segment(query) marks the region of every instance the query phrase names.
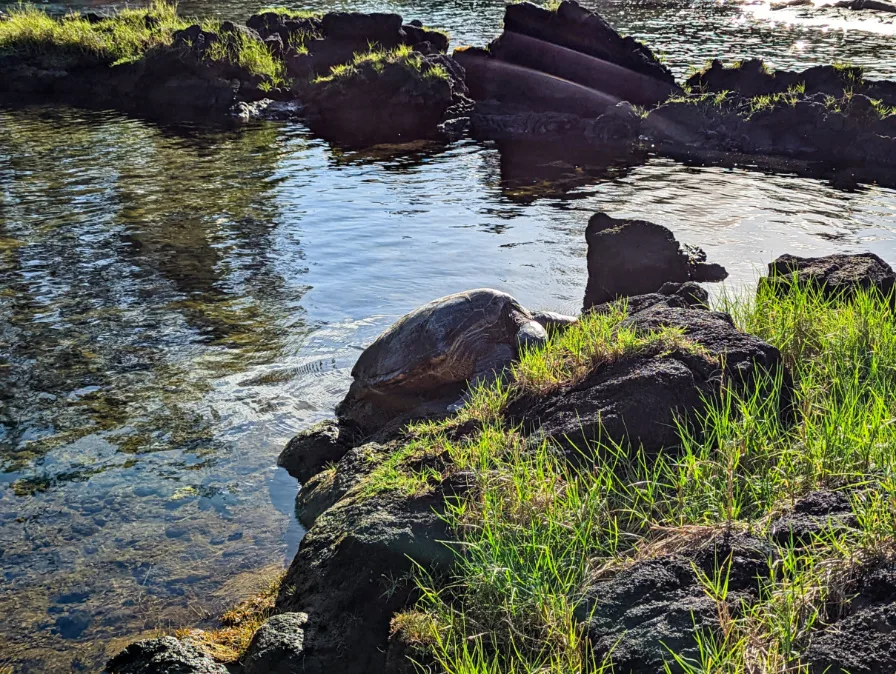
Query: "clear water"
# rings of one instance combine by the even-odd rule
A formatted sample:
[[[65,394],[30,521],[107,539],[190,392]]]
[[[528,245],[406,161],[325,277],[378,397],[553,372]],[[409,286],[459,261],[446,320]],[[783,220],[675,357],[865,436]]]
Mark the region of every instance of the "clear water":
[[[274,464],[290,435],[330,413],[349,383],[349,371],[359,351],[398,316],[437,296],[484,285],[512,293],[529,306],[571,312],[580,305],[585,283],[584,225],[596,209],[660,222],[728,268],[734,289],[750,284],[766,263],[782,252],[802,254],[871,250],[896,264],[896,192],[873,187],[854,193],[839,192],[820,181],[742,169],[698,168],[655,157],[633,167],[596,158],[576,167],[555,157],[470,142],[345,154],[314,138],[299,124],[263,124],[235,130],[161,126],[110,113],[51,108],[0,110],[0,642],[0,667],[19,672],[96,671],[104,658],[132,637],[199,623],[251,589],[261,571],[286,564],[303,534],[291,513],[297,485]],[[814,8],[771,13],[767,6],[704,2],[591,5],[662,53],[679,76],[710,57],[765,56],[781,68],[844,60],[862,64],[875,76],[896,76],[891,18]],[[502,4],[484,0],[369,2],[312,2],[311,7],[392,10],[450,30],[456,43],[482,44],[500,31]],[[190,1],[180,7],[187,14],[245,17],[261,3]]]

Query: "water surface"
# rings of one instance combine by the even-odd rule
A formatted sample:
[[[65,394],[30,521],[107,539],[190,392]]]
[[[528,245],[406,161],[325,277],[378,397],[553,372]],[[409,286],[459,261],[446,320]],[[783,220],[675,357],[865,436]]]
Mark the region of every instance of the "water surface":
[[[435,297],[483,285],[510,292],[528,306],[574,312],[580,305],[585,283],[584,225],[595,210],[656,221],[672,228],[680,240],[699,245],[731,272],[730,286],[743,287],[777,254],[871,250],[896,263],[895,192],[877,187],[843,193],[820,181],[741,168],[701,168],[653,157],[636,165],[596,156],[575,163],[541,152],[469,142],[348,154],[314,138],[298,124],[263,124],[237,129],[162,126],[116,114],[57,108],[0,110],[0,569],[0,671],[6,659],[16,672],[94,671],[127,637],[199,623],[250,589],[261,571],[283,566],[295,551],[302,533],[291,512],[297,485],[275,466],[275,458],[292,433],[326,416],[347,388],[351,366],[361,349],[398,316]],[[861,63],[875,76],[896,76],[890,20],[826,10],[769,12],[767,6],[701,2],[597,5],[617,26],[648,41],[680,76],[711,57],[765,56],[782,68],[839,60]],[[497,2],[410,0],[403,2],[320,2],[312,6],[391,10],[450,30],[456,42],[482,43],[499,33],[502,5]],[[180,5],[185,13],[244,17],[262,3],[193,2]]]

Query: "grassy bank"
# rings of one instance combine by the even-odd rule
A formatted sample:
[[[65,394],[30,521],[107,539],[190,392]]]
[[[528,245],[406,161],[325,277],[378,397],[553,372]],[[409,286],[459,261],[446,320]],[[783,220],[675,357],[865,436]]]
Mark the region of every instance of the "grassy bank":
[[[837,609],[845,580],[856,566],[892,554],[896,517],[896,321],[887,301],[867,293],[846,304],[828,301],[802,288],[781,299],[762,291],[754,301],[723,301],[741,328],[779,346],[795,378],[797,423],[785,424],[778,417],[776,396],[740,396],[730,391],[701,421],[702,439],[682,429],[680,451],[652,459],[632,447],[600,446],[593,470],[574,470],[546,445],[534,449],[495,420],[513,390],[500,386],[478,390],[460,419],[440,424],[420,424],[405,457],[376,471],[369,488],[423,491],[452,471],[469,470],[475,477],[475,489],[451,506],[448,516],[462,551],[453,577],[433,579],[421,575],[422,598],[414,609],[396,617],[393,625],[450,673],[611,671],[612,661],[596,662],[573,612],[589,578],[733,528],[767,536],[770,519],[803,494],[822,487],[848,491],[860,526],[854,530],[831,530],[805,547],[789,546],[779,549],[780,561],[770,566],[759,600],[736,617],[727,614],[720,633],[699,635],[702,661],[680,664],[688,672],[801,672],[808,633]],[[618,316],[591,319],[523,359],[519,367],[523,387],[549,387],[614,354],[646,347],[633,334],[612,332]],[[451,441],[450,427],[472,419],[484,425],[472,440]],[[708,595],[724,603],[724,563],[717,577],[704,579]],[[440,457],[445,469],[433,470],[431,457]],[[418,464],[430,466],[421,472],[406,468]],[[683,339],[670,333],[654,340]]]
[[[220,33],[220,21],[198,22],[178,15],[176,4],[157,2],[144,9],[124,9],[101,21],[92,23],[82,16],[74,14],[58,17],[51,16],[43,10],[30,5],[21,5],[11,10],[7,20],[0,22],[0,56],[13,56],[32,61],[40,67],[59,68],[89,64],[114,66],[139,60],[155,49],[172,47],[174,32],[199,22],[202,30],[217,33],[219,38],[202,54],[205,61],[226,63],[243,68],[250,74],[263,78],[271,87],[285,84],[286,70],[282,61],[274,57],[264,44],[241,33]]]

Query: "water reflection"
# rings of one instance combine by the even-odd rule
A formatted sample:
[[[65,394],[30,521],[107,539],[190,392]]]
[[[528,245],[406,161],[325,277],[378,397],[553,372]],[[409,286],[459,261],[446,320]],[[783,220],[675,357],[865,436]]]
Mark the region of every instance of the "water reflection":
[[[747,171],[737,159],[728,166],[706,167],[647,157],[570,156],[553,148],[473,143],[348,153],[312,138],[298,125],[259,125],[236,130],[165,127],[101,112],[33,109],[0,112],[0,615],[0,639],[17,672],[94,671],[106,653],[137,633],[194,624],[244,592],[254,570],[284,563],[302,534],[290,512],[295,483],[273,467],[276,454],[293,432],[327,414],[345,389],[356,354],[396,317],[435,297],[481,285],[508,291],[529,306],[572,312],[580,307],[584,285],[584,226],[593,211],[657,220],[728,267],[734,287],[751,282],[762,265],[782,252],[808,254],[869,249],[896,263],[895,192],[875,187],[844,193],[823,180],[795,177],[787,165]],[[736,3],[587,3],[663,52],[678,75],[712,57],[768,56],[784,68],[840,59],[866,63],[874,74],[892,75],[894,46],[882,36],[821,30],[798,22],[771,28],[760,15]],[[320,2],[304,6],[393,10],[451,30],[457,42],[484,43],[499,32],[502,3],[434,0]],[[193,2],[180,6],[189,13],[245,16],[266,2]]]

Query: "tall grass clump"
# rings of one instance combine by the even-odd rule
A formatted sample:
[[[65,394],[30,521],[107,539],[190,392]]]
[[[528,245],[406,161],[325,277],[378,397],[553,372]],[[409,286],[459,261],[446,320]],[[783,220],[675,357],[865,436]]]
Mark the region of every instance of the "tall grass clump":
[[[93,24],[77,15],[70,15],[60,18],[51,17],[43,10],[31,5],[20,5],[10,10],[7,20],[0,22],[0,54],[37,58],[60,59],[75,57],[89,57],[100,63],[112,64],[137,59],[152,47],[170,44],[172,32],[189,25],[177,15],[176,5],[164,2],[155,2],[146,9],[124,9],[108,20]]]
[[[669,653],[668,666],[690,672],[806,672],[802,655],[811,634],[848,599],[847,580],[857,567],[894,554],[896,507],[896,323],[890,300],[868,290],[850,298],[830,299],[814,290],[796,285],[781,295],[764,286],[755,298],[723,297],[719,308],[731,312],[739,327],[780,348],[794,385],[781,373],[766,373],[756,387],[724,390],[702,416],[680,430],[680,448],[650,457],[638,447],[600,443],[581,449],[590,459],[586,467],[572,465],[548,442],[535,443],[500,422],[500,410],[520,387],[543,391],[580,377],[593,366],[633,351],[683,346],[681,334],[638,336],[614,329],[625,313],[588,318],[521,359],[515,384],[501,383],[475,391],[461,417],[480,419],[482,431],[462,440],[447,440],[452,421],[418,425],[416,453],[437,445],[449,471],[458,470],[472,476],[473,486],[464,496],[448,501],[446,518],[456,535],[457,565],[449,577],[433,578],[420,571],[421,600],[394,620],[394,628],[448,673],[546,672],[559,673],[612,671],[612,655],[597,662],[576,612],[591,578],[613,573],[626,564],[706,541],[722,531],[745,530],[764,536],[774,515],[787,509],[799,497],[818,488],[847,490],[860,524],[857,530],[826,530],[807,545],[782,545],[760,584],[758,601],[732,613],[726,603],[727,567],[722,559],[716,574],[701,579],[707,594],[719,604],[721,630],[694,635],[700,657],[697,663]],[[780,415],[782,396],[790,401],[791,415]]]

